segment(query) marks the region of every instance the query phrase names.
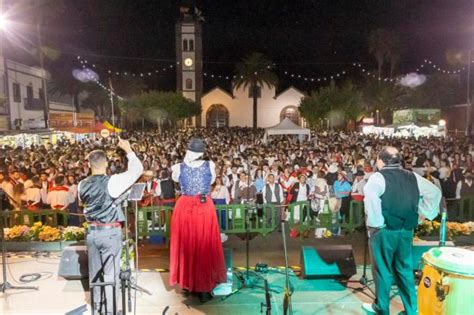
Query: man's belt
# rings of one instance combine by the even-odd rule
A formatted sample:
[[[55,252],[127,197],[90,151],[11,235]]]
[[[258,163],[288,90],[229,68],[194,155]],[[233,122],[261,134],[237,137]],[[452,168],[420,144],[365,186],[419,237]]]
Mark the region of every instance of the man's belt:
[[[121,228],[121,224],[118,222],[105,223],[95,222],[89,222],[89,227],[88,225],[89,230],[104,230],[116,228]]]

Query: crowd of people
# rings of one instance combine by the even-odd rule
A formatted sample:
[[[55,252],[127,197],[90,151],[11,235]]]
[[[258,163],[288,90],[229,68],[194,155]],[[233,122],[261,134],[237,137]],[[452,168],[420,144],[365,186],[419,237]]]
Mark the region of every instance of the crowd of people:
[[[302,142],[291,136],[277,136],[264,143],[263,132],[245,128],[224,128],[220,129],[192,129],[158,132],[154,131],[132,132],[126,135],[144,166],[144,172],[139,181],[147,183],[144,197],[139,206],[160,205],[173,205],[181,190],[173,181],[171,166],[183,160],[188,139],[195,136],[205,139],[207,150],[204,158],[215,162],[216,181],[210,194],[216,204],[240,203],[251,200],[260,203],[284,204],[299,201],[310,200],[313,213],[323,208],[326,199],[333,201],[332,210],[342,217],[348,212],[350,199],[362,200],[364,184],[375,169],[376,154],[383,147],[389,145],[397,147],[403,155],[405,168],[410,169],[433,182],[441,189],[445,200],[455,200],[474,193],[473,176],[472,146],[465,138],[390,138],[374,137],[357,133],[331,132],[318,132],[313,134],[311,140]],[[0,186],[5,193],[11,209],[28,209],[32,210],[51,209],[74,212],[80,211],[77,193],[77,183],[91,173],[86,159],[90,152],[98,148],[105,149],[108,159],[108,176],[126,170],[126,156],[114,147],[114,137],[85,140],[81,142],[59,141],[54,145],[49,144],[20,148],[3,147],[0,151]],[[281,210],[276,217],[284,220],[287,215],[283,207],[277,207]]]

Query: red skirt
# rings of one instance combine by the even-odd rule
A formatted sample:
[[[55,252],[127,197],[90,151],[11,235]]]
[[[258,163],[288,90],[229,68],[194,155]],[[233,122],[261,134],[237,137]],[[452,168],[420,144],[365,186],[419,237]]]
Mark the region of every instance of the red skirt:
[[[223,250],[215,207],[209,196],[204,204],[200,202],[200,196],[181,196],[178,200],[174,208],[171,223],[170,268],[170,285],[180,284],[179,286],[192,292],[210,292],[220,283],[226,282],[226,271]]]

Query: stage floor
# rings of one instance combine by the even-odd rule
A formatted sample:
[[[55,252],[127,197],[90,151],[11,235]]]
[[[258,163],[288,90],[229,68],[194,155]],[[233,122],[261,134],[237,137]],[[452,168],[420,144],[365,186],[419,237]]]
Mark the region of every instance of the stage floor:
[[[44,276],[39,280],[30,284],[40,287],[38,291],[10,290],[4,294],[0,293],[0,314],[36,314],[64,314],[85,306],[89,298],[88,290],[81,281],[65,280],[57,276],[59,261],[57,256],[36,258],[32,257],[16,257],[8,258],[8,278],[11,284],[16,285],[20,276],[26,273],[40,273]],[[224,300],[218,297],[202,305],[196,297],[185,297],[179,290],[168,287],[168,272],[139,272],[138,277],[138,284],[152,292],[151,296],[141,293],[137,294],[137,314],[162,314],[165,308],[170,307],[165,314],[247,314],[260,314],[260,305],[264,300],[264,290],[258,287],[263,287],[263,281],[259,281],[254,289],[245,289]],[[356,290],[361,285],[357,282],[349,283],[347,288],[332,280],[300,280],[292,271],[291,276],[291,282],[294,287],[294,293],[292,297],[294,314],[363,314],[361,303],[371,301],[371,293],[367,290],[361,292]],[[285,277],[282,270],[275,269],[266,274],[271,289],[275,291],[271,294],[272,308],[272,314],[283,314],[282,306]],[[404,308],[396,291],[392,291],[392,314],[396,314]],[[363,270],[359,265],[357,275],[351,279],[358,280]],[[81,311],[69,314],[82,314]],[[236,280],[234,276],[234,289]]]

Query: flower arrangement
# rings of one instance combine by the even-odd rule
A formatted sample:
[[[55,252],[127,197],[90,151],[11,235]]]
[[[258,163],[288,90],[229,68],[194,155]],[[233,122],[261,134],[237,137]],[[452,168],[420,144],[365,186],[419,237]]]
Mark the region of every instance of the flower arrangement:
[[[446,235],[448,239],[452,239],[454,236],[463,235],[469,235],[474,232],[474,222],[458,223],[460,222],[447,222],[446,227]],[[425,220],[419,225],[415,231],[415,236],[418,238],[439,233],[441,225],[441,223],[437,221],[431,221]]]
[[[44,226],[44,227],[39,233],[38,237],[40,241],[50,242],[52,241],[56,241],[61,239],[61,231],[57,228],[52,227],[48,226]]]
[[[23,225],[17,225],[10,228],[4,228],[4,233],[6,241],[40,241],[44,242],[61,241],[79,241],[85,239],[85,228],[73,226],[67,227],[53,227],[41,224],[43,222],[36,222],[30,227]]]
[[[73,226],[69,226],[69,227],[64,228],[63,233],[63,239],[66,241],[74,241],[83,240],[85,237],[84,232],[85,234],[85,229],[82,227]]]

